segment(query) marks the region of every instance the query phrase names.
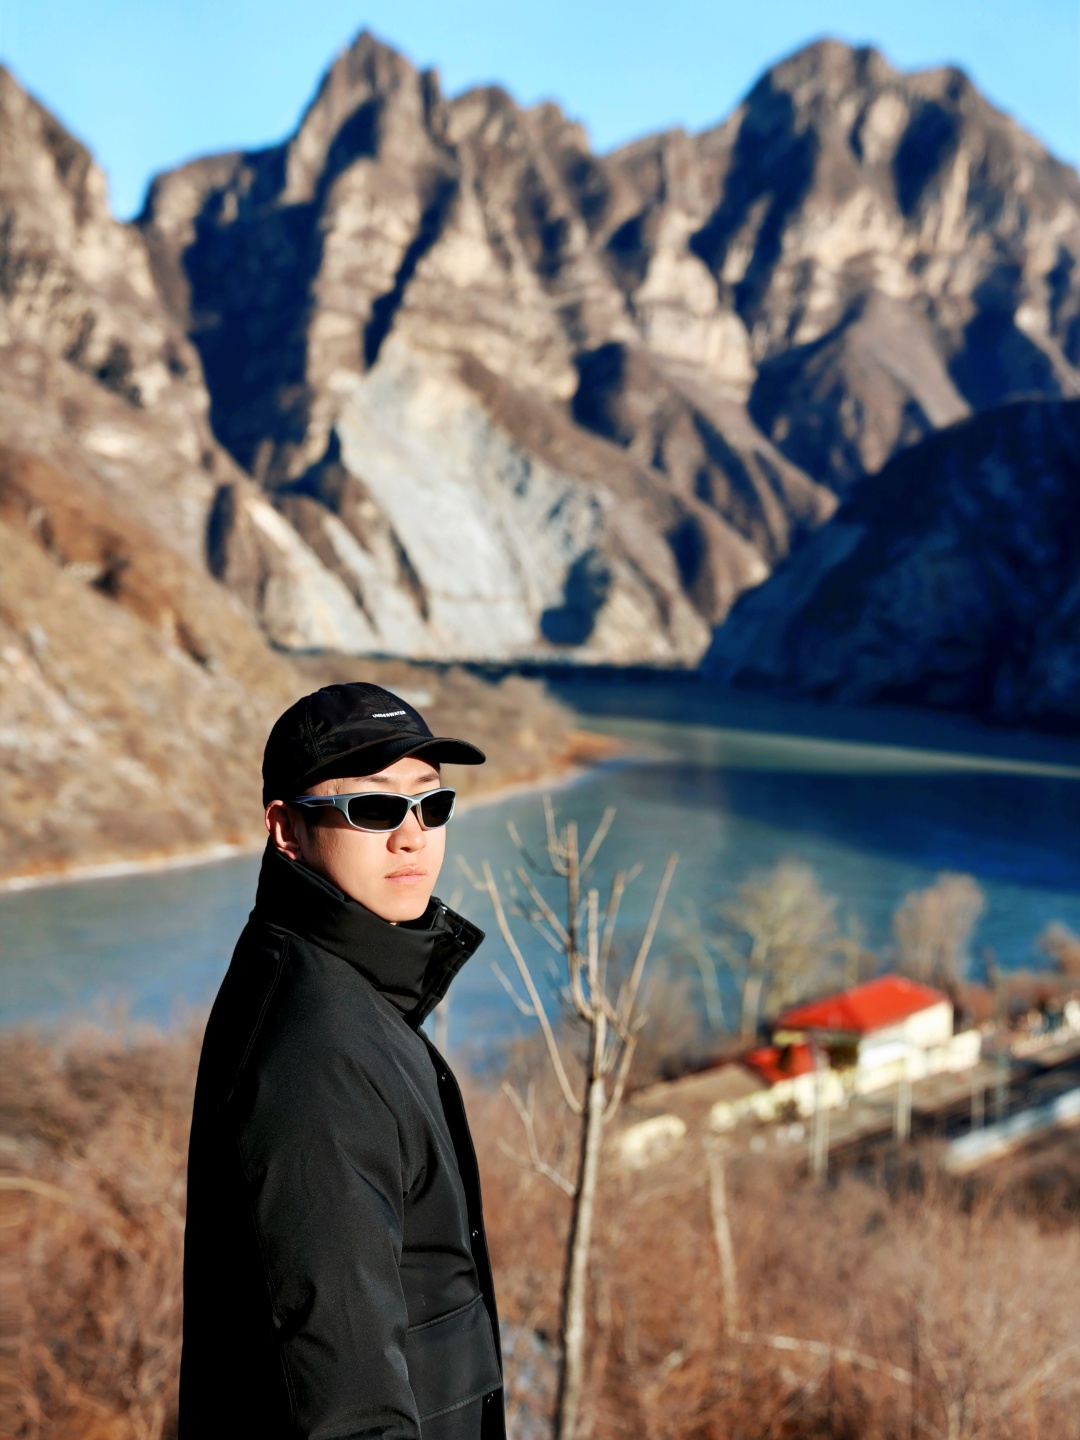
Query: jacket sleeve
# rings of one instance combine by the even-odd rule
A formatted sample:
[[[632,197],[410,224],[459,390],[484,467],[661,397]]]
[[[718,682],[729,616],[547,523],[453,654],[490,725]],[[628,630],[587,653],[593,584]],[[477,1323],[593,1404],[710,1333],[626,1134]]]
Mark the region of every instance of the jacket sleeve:
[[[400,1278],[403,1225],[403,1168],[398,1125],[383,1098],[353,1060],[338,1053],[318,1067],[302,1066],[303,1084],[289,1065],[267,1066],[246,1090],[237,1136],[291,1400],[296,1435],[316,1440],[420,1440],[420,1427],[405,1356],[407,1314]]]

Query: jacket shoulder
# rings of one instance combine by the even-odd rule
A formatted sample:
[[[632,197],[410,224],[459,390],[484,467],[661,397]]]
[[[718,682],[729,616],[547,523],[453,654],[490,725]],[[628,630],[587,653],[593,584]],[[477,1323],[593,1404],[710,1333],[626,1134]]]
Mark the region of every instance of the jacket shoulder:
[[[204,1040],[200,1077],[211,1083],[223,1101],[236,1090],[245,1071],[284,1064],[298,1084],[316,1080],[320,1072],[345,1060],[373,1074],[396,1069],[379,1011],[381,1003],[368,981],[351,965],[308,941],[253,917],[240,937],[211,1012]]]

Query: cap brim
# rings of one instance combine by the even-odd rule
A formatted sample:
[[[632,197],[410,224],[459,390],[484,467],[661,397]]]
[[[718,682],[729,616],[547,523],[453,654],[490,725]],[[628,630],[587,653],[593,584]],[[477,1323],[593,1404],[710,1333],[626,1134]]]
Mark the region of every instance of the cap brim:
[[[338,755],[299,778],[297,784],[303,788],[323,780],[351,776],[361,777],[375,774],[400,759],[412,756],[422,757],[434,763],[475,765],[485,763],[486,755],[477,747],[465,741],[448,737],[424,737],[401,735],[371,741]]]

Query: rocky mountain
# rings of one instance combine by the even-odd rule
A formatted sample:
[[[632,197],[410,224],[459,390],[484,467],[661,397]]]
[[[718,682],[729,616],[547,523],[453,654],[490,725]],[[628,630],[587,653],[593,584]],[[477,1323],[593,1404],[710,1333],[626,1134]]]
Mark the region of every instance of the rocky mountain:
[[[875,478],[853,487],[834,518],[757,589],[740,600],[716,635],[703,667],[723,682],[849,702],[884,700],[980,713],[1002,722],[1080,733],[1080,402],[1018,402],[961,422],[894,457]]]
[[[288,665],[272,653],[240,600],[208,577],[205,561],[205,523],[220,484],[244,475],[213,437],[198,354],[160,300],[140,235],[110,218],[103,177],[84,148],[0,69],[0,626],[0,688],[4,828],[0,874],[188,849],[250,837],[257,816],[260,733],[298,688]]]
[[[181,849],[252,835],[258,750],[272,716],[310,681],[354,663],[305,655],[696,664],[739,595],[783,567],[719,632],[713,664],[828,693],[954,695],[1018,718],[1065,715],[1075,609],[1056,587],[1059,560],[1044,504],[1067,502],[1067,397],[1080,381],[1080,181],[951,69],[903,76],[874,52],[823,41],[767,72],[724,123],[698,136],[669,131],[602,157],[554,105],[524,110],[497,87],[445,98],[436,78],[364,34],[330,68],[294,135],[278,147],[199,160],[156,179],[137,225],[116,223],[93,157],[0,68],[0,668],[7,872]],[[779,620],[777,659],[730,651],[769,597],[787,594],[795,625],[804,607],[789,578],[848,544],[869,556],[887,533],[918,551],[899,490],[930,494],[921,467],[950,490],[924,533],[976,546],[931,569],[1004,614],[992,570],[1009,548],[994,496],[1044,561],[1007,571],[1040,661],[995,668],[976,644],[946,643],[953,679],[924,687],[912,637],[893,636],[898,663],[846,682],[820,658],[796,679]],[[431,681],[433,706],[516,737],[500,773],[535,773],[567,750],[569,720],[531,692],[499,699],[461,675]],[[941,592],[942,636],[969,601]],[[851,542],[850,506],[867,507],[866,541]],[[1001,435],[1013,459],[996,462],[980,438]]]
[[[0,68],[0,805],[0,878],[255,841],[260,834],[259,764],[266,732],[280,710],[317,684],[363,674],[407,688],[431,715],[490,744],[492,762],[481,779],[533,778],[572,758],[571,718],[524,680],[493,689],[462,673],[418,678],[407,666],[335,661],[303,666],[274,651],[241,596],[211,577],[206,564],[207,531],[222,489],[244,497],[252,517],[270,516],[268,553],[278,572],[311,552],[213,436],[199,355],[157,294],[146,247],[138,233],[108,214],[104,179],[86,151]],[[309,562],[317,585],[333,580],[312,555]]]
[[[139,222],[163,297],[201,356],[215,435],[263,491],[222,483],[209,522],[211,567],[245,598],[277,645],[496,658],[537,655],[608,661],[694,662],[732,602],[833,511],[836,493],[932,431],[1020,394],[1076,394],[1080,371],[1080,179],[985,101],[957,70],[900,75],[876,52],[823,41],[769,71],[725,123],[699,136],[671,131],[601,157],[553,104],[524,111],[496,87],[445,99],[436,80],[365,34],[333,64],[292,138],[263,152],[209,157],[157,178]]]
[[[479,741],[490,757],[482,771],[454,776],[458,788],[470,790],[546,776],[598,752],[572,730],[572,717],[534,683],[513,677],[494,687],[456,669],[426,675],[408,664],[328,657],[287,659],[272,652],[238,599],[138,520],[88,464],[64,471],[37,456],[0,448],[0,810],[0,880],[229,846],[258,844],[262,836],[259,770],[264,739],[276,715],[302,693],[334,681],[366,677],[406,695],[445,733],[464,733]]]

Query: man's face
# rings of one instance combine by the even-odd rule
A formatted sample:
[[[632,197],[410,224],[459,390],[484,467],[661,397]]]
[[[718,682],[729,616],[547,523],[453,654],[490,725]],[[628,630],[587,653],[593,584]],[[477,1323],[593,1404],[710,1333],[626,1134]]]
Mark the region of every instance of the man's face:
[[[343,814],[332,808],[313,810],[273,800],[266,810],[266,826],[277,849],[291,859],[300,860],[384,920],[395,923],[419,918],[425,911],[444,861],[446,828],[422,829],[415,806],[397,831],[373,833],[351,828]],[[319,795],[376,791],[415,795],[441,786],[439,773],[427,761],[407,756],[374,775],[328,780],[312,786],[304,793]]]

